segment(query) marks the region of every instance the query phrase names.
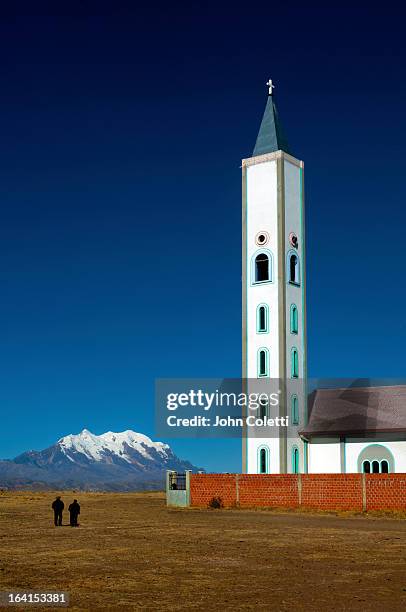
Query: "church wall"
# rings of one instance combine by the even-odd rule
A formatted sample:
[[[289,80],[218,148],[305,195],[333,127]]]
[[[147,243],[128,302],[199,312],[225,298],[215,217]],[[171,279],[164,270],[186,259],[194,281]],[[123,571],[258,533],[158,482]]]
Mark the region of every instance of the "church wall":
[[[247,378],[257,378],[257,353],[259,348],[264,347],[269,348],[270,368],[270,377],[279,378],[279,363],[278,340],[279,331],[278,324],[278,286],[276,281],[280,262],[278,260],[277,209],[277,177],[276,160],[257,164],[247,167],[247,272],[248,296],[247,303],[248,369]],[[263,251],[270,251],[273,259],[273,282],[264,284],[252,285],[252,275],[253,259],[257,253]],[[258,305],[263,303],[269,305],[269,334],[257,334],[256,327],[256,310]],[[269,235],[269,242],[262,248],[255,243],[255,236],[262,231],[267,231]]]
[[[341,473],[341,468],[340,442],[338,439],[327,443],[325,442],[312,441],[308,446],[308,472],[313,474],[330,473]]]
[[[291,252],[296,252],[299,258],[301,275],[300,286],[295,286],[286,281],[285,283],[286,299],[286,317],[285,321],[286,331],[286,343],[287,347],[286,356],[286,370],[289,377],[291,358],[291,349],[294,347],[299,350],[299,375],[302,380],[304,376],[304,359],[303,330],[304,326],[303,315],[303,277],[304,257],[301,212],[301,190],[300,186],[301,180],[301,169],[297,166],[285,160],[284,164],[285,176],[284,188],[285,190],[285,257]],[[290,334],[290,308],[291,304],[295,304],[298,310],[298,314],[299,326],[297,334]],[[297,250],[292,248],[289,241],[289,236],[292,231],[297,235],[299,248]],[[285,274],[288,278],[288,269]],[[285,266],[289,267],[287,261]]]
[[[248,473],[259,473],[259,463],[258,456],[260,448],[266,447],[269,452],[269,473],[274,474],[279,473],[280,469],[279,442],[278,438],[274,437],[275,438],[250,438],[248,441]]]
[[[302,170],[298,165],[284,159],[284,179],[285,225],[284,230],[286,278],[285,285],[286,306],[285,311],[286,349],[286,414],[290,415],[291,423],[287,445],[287,473],[293,473],[292,458],[293,447],[297,447],[299,452],[299,471],[304,472],[304,445],[298,434],[299,429],[305,425],[305,397],[304,380],[306,375],[305,364],[305,358],[306,354],[304,336],[305,325],[304,310],[304,298],[305,292],[304,281],[304,237],[302,212],[301,175]],[[291,285],[288,281],[288,256],[289,252],[297,252],[300,264],[300,286]],[[291,379],[291,357],[293,347],[299,351],[299,379]],[[291,399],[293,395],[297,396],[299,404],[299,423],[296,427],[292,422],[291,405]],[[291,334],[291,308],[293,304],[298,308],[298,334]],[[298,241],[298,248],[294,249],[290,243],[290,236],[292,232],[296,234]]]
[[[260,348],[267,348],[269,352],[269,378],[279,378],[279,336],[278,313],[279,293],[277,280],[279,271],[280,261],[278,255],[278,216],[277,161],[275,159],[246,166],[246,271],[247,297],[246,326],[247,372],[242,374],[249,379],[257,379],[257,356]],[[265,445],[269,451],[269,471],[276,474],[279,470],[279,448],[277,439],[266,439],[252,438],[247,440],[247,472],[254,473],[258,471],[258,449]],[[256,255],[263,251],[271,254],[272,260],[272,282],[253,285],[253,261]],[[269,333],[257,333],[257,306],[265,303],[269,308]],[[256,236],[261,232],[267,232],[269,238],[267,244],[262,247],[256,244]],[[248,388],[247,393],[254,391]]]

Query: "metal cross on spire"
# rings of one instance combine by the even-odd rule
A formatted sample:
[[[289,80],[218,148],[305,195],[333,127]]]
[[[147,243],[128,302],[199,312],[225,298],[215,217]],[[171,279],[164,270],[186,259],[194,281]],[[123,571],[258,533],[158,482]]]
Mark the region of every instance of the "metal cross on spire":
[[[273,92],[271,91],[275,88],[275,84],[274,86],[272,79],[269,79],[267,83],[265,84],[268,86],[269,90],[269,95],[272,95]]]

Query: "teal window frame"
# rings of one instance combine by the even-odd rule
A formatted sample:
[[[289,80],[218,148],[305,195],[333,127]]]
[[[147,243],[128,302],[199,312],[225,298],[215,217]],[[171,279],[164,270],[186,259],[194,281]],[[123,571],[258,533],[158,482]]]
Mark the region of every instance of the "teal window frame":
[[[286,268],[288,280],[288,284],[299,287],[301,283],[301,279],[300,260],[297,250],[290,250],[287,254],[287,264]],[[291,274],[291,258],[294,256],[297,262],[296,267],[295,279],[292,281]]]
[[[257,333],[263,334],[269,332],[269,308],[267,304],[261,304],[257,305]],[[264,309],[264,315],[265,325],[263,329],[261,327],[261,309]]]
[[[298,425],[299,423],[299,402],[298,398],[296,394],[293,394],[291,398],[291,412],[292,424],[294,425]]]
[[[292,469],[292,473],[295,474],[299,474],[300,472],[300,457],[299,450],[297,446],[293,446],[292,449],[291,453]]]
[[[299,355],[298,351],[296,347],[291,348],[291,378],[299,378]]]
[[[290,309],[290,332],[293,334],[298,334],[298,310],[296,305],[295,304],[291,304]]]
[[[258,448],[258,454],[257,458],[258,464],[258,470],[257,470],[259,474],[269,474],[269,469],[270,465],[269,458],[269,448],[266,446],[262,446]],[[264,465],[263,463],[263,457],[264,459]],[[264,466],[264,470],[262,469],[263,467]]]
[[[257,376],[258,378],[269,377],[269,351],[266,347],[262,347],[258,349],[257,358]],[[261,366],[261,353],[265,353],[265,365],[264,372],[262,371]]]
[[[269,283],[273,283],[273,256],[272,252],[268,249],[260,249],[254,253],[252,257],[251,264],[251,285],[260,285]],[[261,255],[266,255],[268,259],[268,279],[264,280],[256,280],[257,266],[256,268],[257,258]]]

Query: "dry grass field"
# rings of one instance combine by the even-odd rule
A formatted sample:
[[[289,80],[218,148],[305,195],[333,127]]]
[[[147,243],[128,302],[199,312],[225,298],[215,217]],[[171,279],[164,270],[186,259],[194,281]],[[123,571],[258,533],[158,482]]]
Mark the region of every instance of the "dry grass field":
[[[55,494],[0,492],[0,590],[62,590],[70,592],[70,609],[77,610],[315,610],[319,611],[336,610],[406,610],[406,520],[398,518],[357,517],[249,510],[178,510],[166,508],[163,494],[77,494],[82,510],[79,528],[54,528],[50,506]],[[74,494],[62,493],[66,506],[73,498]],[[64,523],[69,523],[65,512]]]

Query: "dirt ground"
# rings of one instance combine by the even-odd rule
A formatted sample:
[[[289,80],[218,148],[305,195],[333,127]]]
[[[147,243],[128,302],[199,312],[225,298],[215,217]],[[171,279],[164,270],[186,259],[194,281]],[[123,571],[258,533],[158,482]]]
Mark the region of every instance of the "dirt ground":
[[[355,517],[252,510],[179,510],[166,508],[164,494],[76,494],[82,508],[79,528],[68,527],[68,514],[64,513],[64,527],[54,528],[50,506],[55,493],[0,493],[0,590],[64,590],[70,593],[70,609],[77,610],[312,610],[323,611],[334,610],[406,610],[406,519],[397,518]],[[72,501],[74,494],[61,493],[66,505]]]

